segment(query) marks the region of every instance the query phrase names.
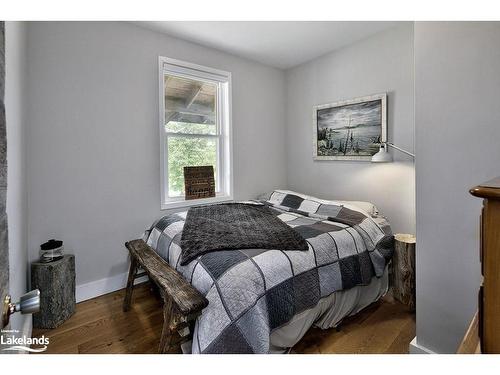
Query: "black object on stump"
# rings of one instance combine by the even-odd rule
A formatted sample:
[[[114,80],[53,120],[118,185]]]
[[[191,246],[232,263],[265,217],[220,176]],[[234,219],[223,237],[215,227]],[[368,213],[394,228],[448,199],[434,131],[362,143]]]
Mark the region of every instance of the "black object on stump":
[[[75,260],[74,255],[64,255],[61,259],[47,263],[35,262],[31,264],[31,288],[40,290],[40,312],[33,314],[33,326],[36,328],[56,328],[69,318],[74,313],[76,304],[75,293]]]
[[[59,240],[51,239],[45,243],[40,246],[40,262],[44,263],[53,261],[61,259],[63,256],[64,247],[63,246],[63,241]]]

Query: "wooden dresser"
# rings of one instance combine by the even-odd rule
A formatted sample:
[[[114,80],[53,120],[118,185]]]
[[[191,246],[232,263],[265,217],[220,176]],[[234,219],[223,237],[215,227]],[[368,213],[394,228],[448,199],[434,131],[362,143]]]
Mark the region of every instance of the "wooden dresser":
[[[470,190],[470,194],[483,199],[483,205],[480,223],[480,252],[481,270],[483,277],[483,282],[479,292],[478,315],[478,330],[481,348],[482,353],[500,353],[500,177],[479,185]]]

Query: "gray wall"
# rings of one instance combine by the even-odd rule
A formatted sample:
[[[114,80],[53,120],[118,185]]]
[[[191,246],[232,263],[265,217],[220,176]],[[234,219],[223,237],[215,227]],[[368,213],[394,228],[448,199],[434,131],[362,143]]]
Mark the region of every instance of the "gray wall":
[[[282,71],[211,49],[160,34],[128,23],[98,22],[35,22],[28,25],[28,127],[27,148],[29,189],[28,194],[29,220],[29,249],[33,257],[37,256],[39,244],[54,237],[63,239],[68,250],[76,254],[77,270],[77,285],[126,272],[127,256],[123,243],[137,236],[160,215],[160,157],[158,127],[158,54],[233,72],[233,92],[234,189],[236,199],[247,199],[286,184],[284,128],[284,75]]]
[[[25,78],[26,58],[26,25],[21,22],[5,22],[6,34],[6,80],[5,95],[7,130],[7,149],[8,171],[7,209],[9,237],[10,285],[10,293],[15,300],[27,291],[27,265],[28,261],[27,242],[26,176],[25,141],[25,125],[26,95],[25,88],[26,82]],[[25,325],[32,321],[26,315],[14,314],[11,320],[11,328],[23,332]]]
[[[477,307],[477,292],[480,281],[478,255],[480,200],[469,195],[467,190],[475,185],[500,174],[500,105],[500,23],[486,22],[481,23],[465,22],[417,22],[415,26],[416,149],[417,157],[416,167],[417,233],[418,242],[417,259],[417,343],[437,352],[454,352],[458,345]]]
[[[333,198],[345,200],[364,200],[374,202],[389,219],[395,232],[415,233],[414,169],[412,159],[399,153],[393,154],[397,162],[383,165],[375,165],[368,162],[328,161],[313,161],[312,157],[313,149],[312,106],[382,92],[388,92],[388,118],[389,140],[403,148],[413,152],[414,146],[413,23],[403,23],[399,27],[382,32],[369,38],[287,71],[287,139],[287,164],[288,188],[324,198]]]

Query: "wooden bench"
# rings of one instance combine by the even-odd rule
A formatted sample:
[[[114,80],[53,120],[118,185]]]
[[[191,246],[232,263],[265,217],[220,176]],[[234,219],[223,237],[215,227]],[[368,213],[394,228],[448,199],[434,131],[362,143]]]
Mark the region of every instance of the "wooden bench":
[[[130,309],[135,279],[146,274],[157,286],[163,299],[163,311],[164,319],[159,348],[159,353],[166,353],[175,346],[189,340],[195,319],[208,304],[208,300],[190,284],[149,246],[141,238],[125,243],[126,248],[130,251],[131,260],[123,307],[125,312]],[[145,273],[138,273],[140,267]]]

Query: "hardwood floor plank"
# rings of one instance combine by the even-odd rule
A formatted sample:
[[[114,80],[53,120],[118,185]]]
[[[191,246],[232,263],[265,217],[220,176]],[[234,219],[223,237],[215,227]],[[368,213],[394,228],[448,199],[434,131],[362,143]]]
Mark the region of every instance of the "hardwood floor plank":
[[[51,330],[34,329],[33,337],[44,335],[49,338],[50,342],[46,353],[146,353],[157,354],[163,320],[161,301],[151,291],[149,283],[144,283],[136,286],[130,311],[124,313],[122,309],[124,289],[77,304],[76,311],[72,317],[58,328]],[[415,317],[405,306],[389,298],[386,298],[373,304],[354,316],[346,318],[338,331],[334,328],[326,330],[311,328],[298,344],[292,349],[292,353],[318,354],[323,353],[386,353],[397,354],[408,353],[408,345],[415,335]],[[172,353],[180,353],[180,348],[176,348]]]
[[[50,337],[51,343],[50,348],[57,351],[64,350],[65,345],[80,345],[91,340],[105,340],[130,331],[136,332],[141,330],[148,333],[155,332],[158,326],[161,326],[162,322],[161,304],[154,301],[146,305],[142,305],[140,309],[134,309],[134,314],[129,316],[119,315],[113,315],[104,317],[84,324],[80,326],[61,333],[56,333]]]
[[[412,320],[408,320],[396,338],[393,342],[385,352],[387,354],[408,354],[409,350],[409,342],[414,338],[416,334],[415,329],[415,319],[410,319]]]
[[[401,309],[399,305],[393,304],[383,303],[370,317],[360,324],[352,324],[346,325],[346,334],[337,338],[331,335],[321,348],[322,353],[340,353],[347,354],[352,353],[367,354],[384,353],[396,338],[404,325],[405,321],[404,315],[401,314]]]

